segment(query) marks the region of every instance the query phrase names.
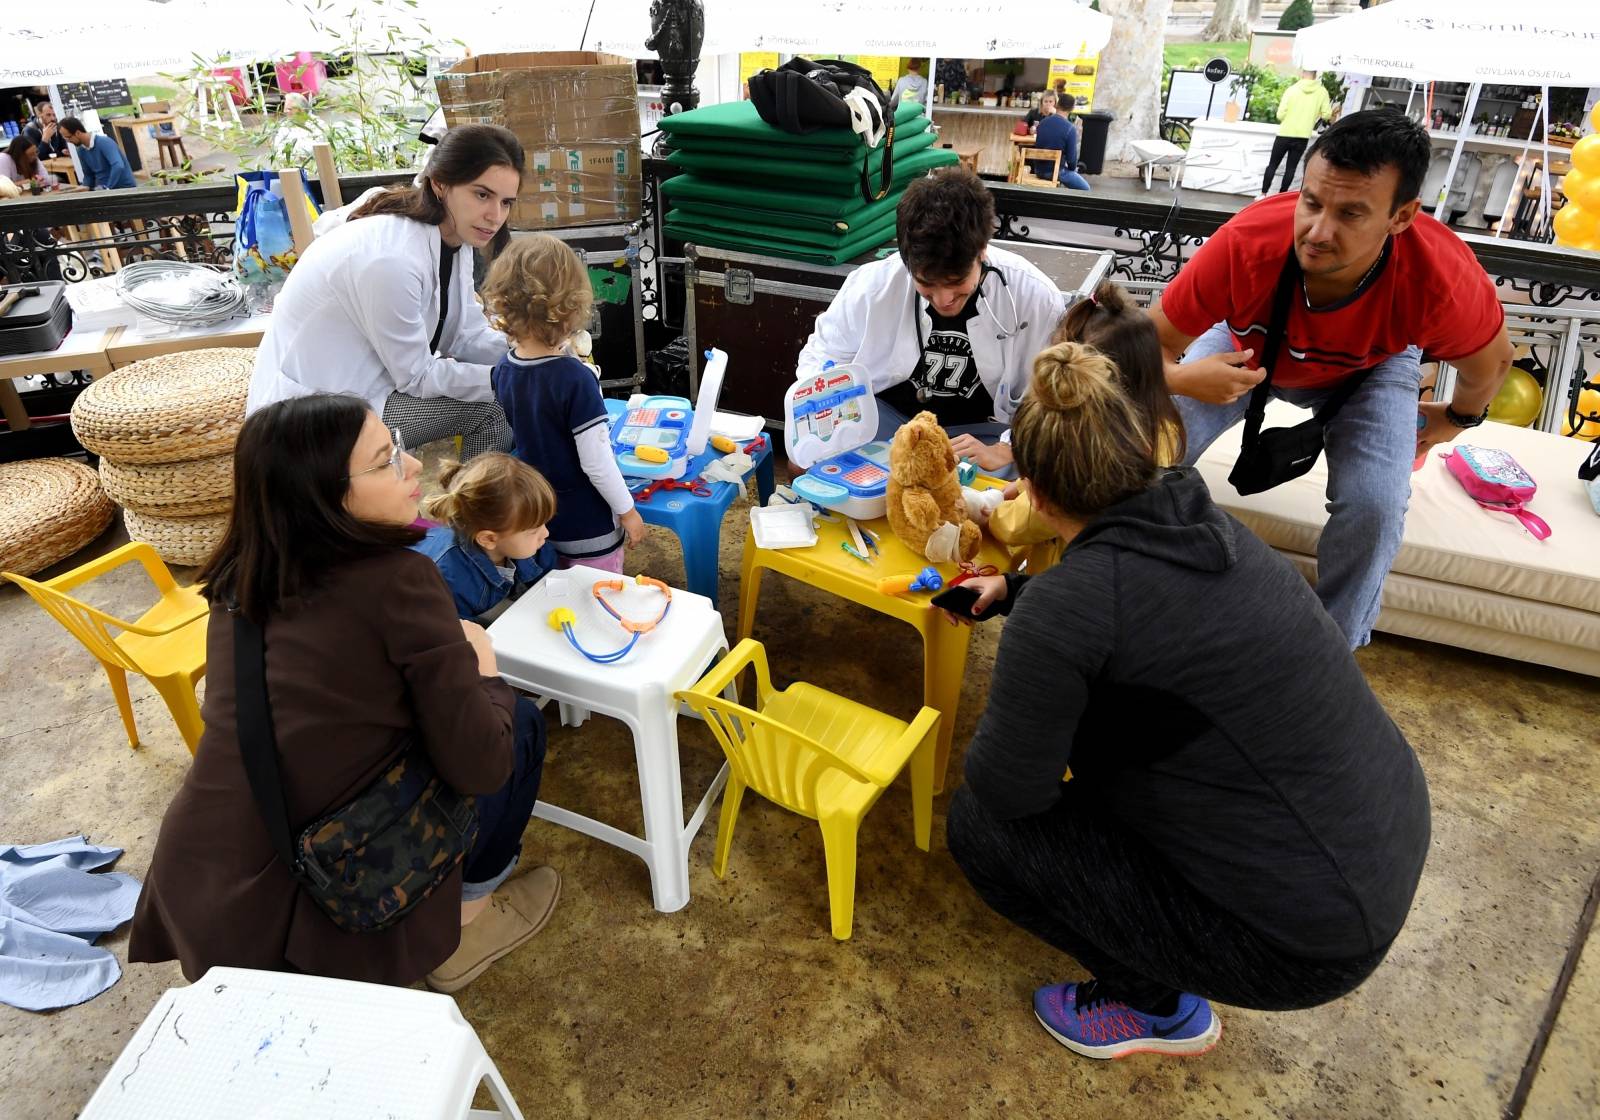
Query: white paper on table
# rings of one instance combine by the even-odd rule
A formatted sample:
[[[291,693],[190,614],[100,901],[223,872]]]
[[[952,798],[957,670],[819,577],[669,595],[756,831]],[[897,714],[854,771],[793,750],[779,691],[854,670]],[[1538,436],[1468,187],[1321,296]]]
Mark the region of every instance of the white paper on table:
[[[762,417],[717,411],[713,413],[711,429],[713,434],[724,436],[737,442],[749,441],[760,435],[766,423]]]

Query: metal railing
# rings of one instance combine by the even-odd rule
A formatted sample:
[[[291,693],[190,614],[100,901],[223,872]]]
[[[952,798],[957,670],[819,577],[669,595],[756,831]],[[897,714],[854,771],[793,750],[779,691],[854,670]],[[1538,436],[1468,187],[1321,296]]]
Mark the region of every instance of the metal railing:
[[[80,280],[96,272],[95,254],[113,250],[125,259],[150,256],[225,264],[232,262],[234,185],[230,182],[24,198],[0,204],[0,270],[8,282],[44,277],[53,261],[67,281]],[[1110,248],[1115,256],[1111,275],[1146,301],[1236,209],[1165,192],[1077,192],[992,183],[999,239],[1083,248]],[[1513,341],[1525,346],[1550,387],[1539,426],[1556,431],[1564,420],[1577,424],[1576,399],[1581,388],[1600,388],[1600,305],[1600,278],[1600,254],[1464,233],[1463,238],[1501,290]],[[662,159],[647,158],[645,172],[638,314],[658,336],[667,323],[666,306],[682,301],[682,272],[656,265],[682,256],[682,245],[664,238],[660,181],[678,172]],[[371,187],[407,180],[409,171],[341,176],[341,189],[346,200]],[[66,227],[105,232],[79,240],[40,244],[31,232]]]

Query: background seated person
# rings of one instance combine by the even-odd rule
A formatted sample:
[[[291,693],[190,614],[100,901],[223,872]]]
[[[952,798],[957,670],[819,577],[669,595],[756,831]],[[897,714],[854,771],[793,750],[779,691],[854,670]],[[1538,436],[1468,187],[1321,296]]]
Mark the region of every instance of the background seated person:
[[[1035,134],[1040,122],[1054,115],[1057,101],[1057,94],[1053,91],[1046,91],[1042,96],[1040,105],[1029,109],[1021,121],[1028,127],[1030,134]]]
[[[60,130],[68,141],[79,148],[79,162],[82,168],[82,186],[87,190],[133,188],[137,185],[126,157],[114,140],[105,134],[89,134],[77,117],[66,117],[60,123]]]
[[[1072,94],[1062,94],[1057,97],[1054,115],[1040,121],[1036,130],[1035,147],[1062,151],[1058,180],[1061,184],[1071,189],[1088,191],[1091,186],[1077,170],[1080,137],[1079,126],[1069,116],[1076,103]],[[1036,176],[1047,177],[1050,172],[1049,164],[1029,160],[1030,167]]]

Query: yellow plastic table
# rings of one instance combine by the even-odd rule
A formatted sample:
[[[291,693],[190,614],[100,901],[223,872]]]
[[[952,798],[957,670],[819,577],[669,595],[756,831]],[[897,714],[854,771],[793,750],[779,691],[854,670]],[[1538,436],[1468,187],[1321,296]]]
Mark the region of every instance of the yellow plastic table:
[[[832,521],[817,519],[818,543],[808,548],[774,550],[757,547],[753,532],[746,537],[742,561],[738,636],[741,640],[752,635],[763,569],[777,572],[915,626],[923,641],[923,703],[941,713],[934,764],[935,792],[943,790],[971,631],[969,625],[952,625],[940,610],[929,605],[932,593],[914,593],[904,596],[885,595],[876,588],[881,578],[918,572],[929,563],[906,547],[893,535],[886,518],[857,522],[877,535],[881,553],[871,564],[863,563],[839,547],[850,535],[842,518]],[[986,533],[976,564],[994,566],[1002,573],[1012,570],[1007,551]],[[973,483],[976,489],[1004,488],[1005,482],[981,476]],[[959,564],[934,564],[946,581],[959,573]]]

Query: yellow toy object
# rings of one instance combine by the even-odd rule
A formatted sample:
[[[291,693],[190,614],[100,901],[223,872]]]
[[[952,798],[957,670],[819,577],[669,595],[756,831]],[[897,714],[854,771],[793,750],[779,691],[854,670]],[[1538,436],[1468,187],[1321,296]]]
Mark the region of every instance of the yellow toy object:
[[[923,411],[899,428],[891,443],[889,476],[886,489],[887,517],[893,533],[913,552],[934,563],[972,560],[981,546],[982,530],[968,515],[958,479],[958,462],[948,437],[932,412]]]
[[[733,440],[723,435],[712,435],[709,441],[714,450],[724,454],[732,453],[738,450],[740,446]]]
[[[1519,427],[1526,427],[1536,420],[1543,408],[1543,393],[1536,379],[1527,371],[1514,366],[1490,404],[1488,418],[1495,421]]]
[[[206,671],[206,635],[209,606],[194,587],[179,587],[153,548],[143,543],[129,543],[92,562],[41,583],[9,572],[2,575],[22,588],[100,661],[110,682],[132,748],[140,745],[125,677],[129,671],[146,677],[165,701],[192,755],[204,729],[194,687]],[[161,598],[135,622],[125,622],[69,596],[66,592],[130,562],[140,563]]]
[[[748,787],[783,808],[818,821],[823,835],[833,937],[847,941],[852,931],[858,836],[863,817],[894,779],[909,763],[915,843],[922,851],[929,851],[935,754],[940,713],[923,706],[910,724],[809,684],[798,682],[779,692],[773,688],[763,645],[746,638],[690,689],[678,692],[676,697],[705,719],[728,759],[730,775],[723,799],[712,872],[720,879],[725,876],[733,832],[743,794]],[[757,706],[753,709],[722,695],[746,668],[755,669]]]
[[[882,578],[877,583],[877,589],[881,594],[902,596],[915,592],[939,592],[943,586],[943,580],[936,568],[929,566],[914,574],[905,574]]]
[[[665,449],[652,446],[641,446],[634,449],[635,456],[643,462],[658,464],[667,464],[670,460],[670,455]]]
[[[1590,418],[1600,416],[1600,390],[1586,388],[1579,392],[1576,405],[1576,409],[1579,420],[1577,427],[1573,427],[1571,411],[1564,412],[1562,427],[1562,435],[1592,441],[1600,437],[1600,420]]]

